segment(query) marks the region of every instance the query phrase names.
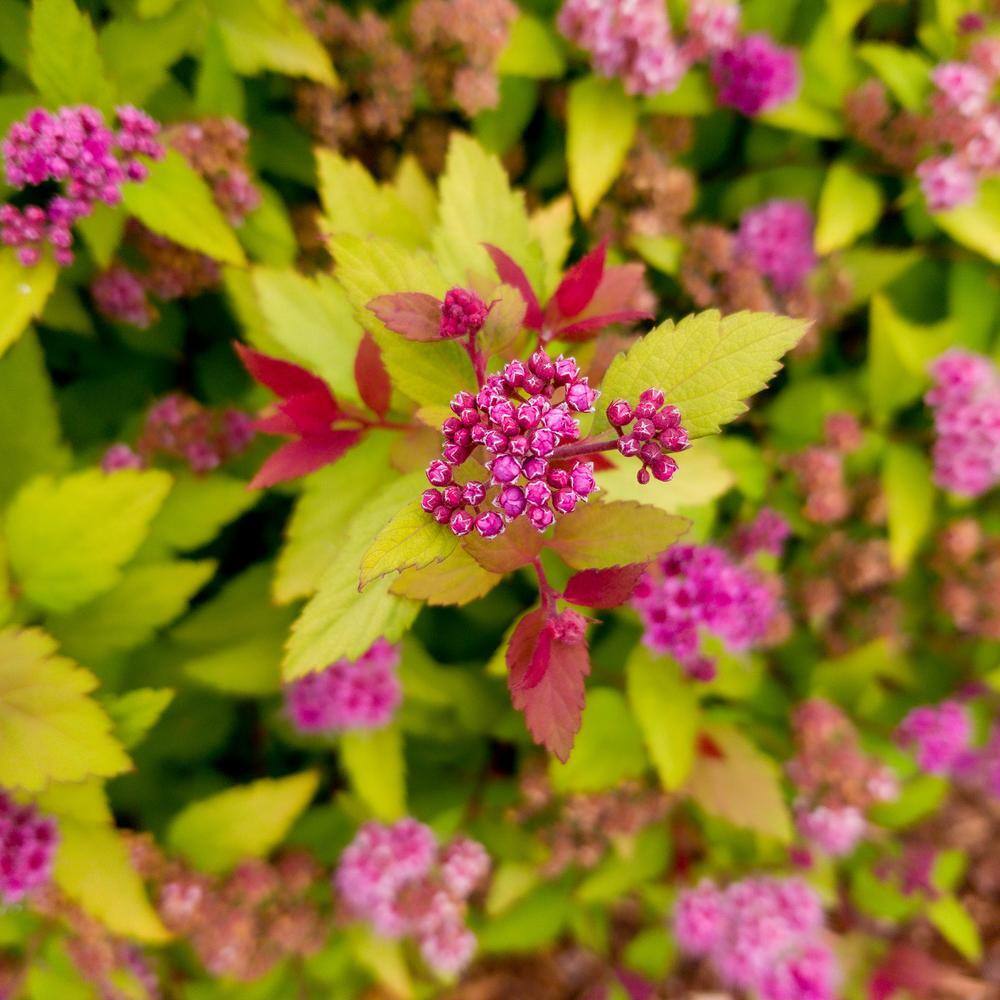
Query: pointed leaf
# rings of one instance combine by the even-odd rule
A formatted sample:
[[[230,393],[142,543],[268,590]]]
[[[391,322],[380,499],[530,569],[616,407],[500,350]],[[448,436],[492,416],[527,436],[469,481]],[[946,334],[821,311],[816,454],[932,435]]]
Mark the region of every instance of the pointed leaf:
[[[403,571],[392,583],[390,589],[393,594],[424,602],[431,606],[464,605],[483,596],[501,582],[503,575],[486,570],[461,547],[457,547],[451,554],[441,561],[421,568],[410,568]]]
[[[131,749],[140,743],[154,726],[173,700],[175,692],[168,688],[138,688],[121,695],[104,699],[104,705],[113,723],[115,735],[125,748]]]
[[[234,348],[247,371],[254,379],[282,398],[288,398],[300,394],[328,390],[324,381],[299,365],[278,358],[272,357],[239,343],[234,343]]]
[[[360,397],[365,404],[378,416],[384,418],[390,407],[392,387],[388,374],[382,360],[380,348],[370,334],[366,333],[359,344],[354,364],[354,376]]]
[[[604,273],[607,245],[606,237],[566,273],[555,293],[555,302],[562,317],[571,318],[582,312],[592,300],[602,279]]]
[[[891,444],[886,451],[882,478],[887,507],[890,556],[893,567],[905,571],[912,563],[933,524],[935,489],[930,463],[921,450],[908,445]]]
[[[877,224],[881,215],[884,200],[880,186],[875,180],[859,172],[847,160],[838,160],[832,164],[827,174],[820,197],[815,236],[816,252],[823,255],[848,247]]]
[[[265,461],[249,485],[256,489],[268,488],[278,483],[304,476],[334,462],[360,441],[363,435],[361,431],[330,431],[323,435],[313,436],[285,443]]]
[[[341,762],[350,781],[352,789],[370,811],[373,817],[383,822],[394,822],[406,815],[406,771],[403,734],[397,726],[390,726],[374,731],[361,730],[345,732],[339,739]]]
[[[501,282],[517,289],[526,304],[524,323],[530,329],[540,329],[543,322],[543,313],[537,297],[523,269],[502,249],[487,243],[484,246],[494,264]]]
[[[54,263],[47,255],[32,268],[26,268],[17,259],[13,248],[3,248],[0,252],[0,300],[5,304],[0,321],[0,356],[19,337],[32,319],[40,316],[55,286],[58,270]]]
[[[613,567],[608,569],[591,569],[575,574],[569,579],[563,594],[565,600],[578,606],[599,609],[608,609],[617,607],[625,603],[630,597],[638,581],[646,569],[646,563],[641,563]]]
[[[419,568],[443,560],[458,547],[458,539],[448,527],[437,522],[423,509],[418,498],[410,502],[379,532],[362,559],[359,589],[363,590],[369,583],[391,572],[413,567]]]
[[[441,301],[433,296],[419,292],[401,292],[377,297],[368,303],[368,309],[390,330],[416,342],[428,342],[440,340]]]

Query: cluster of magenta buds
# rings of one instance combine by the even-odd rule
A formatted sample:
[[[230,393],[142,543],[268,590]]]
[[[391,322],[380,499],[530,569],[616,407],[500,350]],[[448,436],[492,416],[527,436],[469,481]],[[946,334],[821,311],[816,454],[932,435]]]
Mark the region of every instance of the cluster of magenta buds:
[[[665,404],[664,392],[650,387],[642,392],[634,409],[625,399],[616,399],[607,407],[607,419],[618,435],[617,448],[623,457],[638,457],[643,465],[637,473],[637,481],[645,486],[652,477],[662,482],[669,482],[679,467],[670,454],[683,451],[690,447],[689,435],[682,425],[680,411],[673,405]]]
[[[457,287],[447,291],[441,307],[441,315],[439,332],[442,338],[452,338],[465,337],[479,332],[485,323],[489,312],[489,307],[476,293]]]
[[[450,402],[453,415],[443,423],[444,445],[441,458],[430,463],[426,473],[432,487],[422,494],[422,508],[460,537],[474,530],[484,538],[493,538],[504,532],[506,524],[524,515],[538,532],[547,529],[559,514],[569,514],[596,489],[592,462],[560,461],[559,448],[579,440],[580,426],[574,414],[592,411],[598,392],[589,385],[573,358],[551,358],[543,351],[536,351],[526,363],[514,359],[498,374],[488,377],[477,395],[462,391]],[[479,446],[485,450],[489,481],[455,482],[454,469],[464,463]]]

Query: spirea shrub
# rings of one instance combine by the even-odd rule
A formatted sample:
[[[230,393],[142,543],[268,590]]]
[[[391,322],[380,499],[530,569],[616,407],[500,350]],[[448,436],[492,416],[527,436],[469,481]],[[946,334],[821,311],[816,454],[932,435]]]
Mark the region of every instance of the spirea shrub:
[[[508,1000],[991,998],[1000,990],[1000,719],[1000,11],[984,0],[908,4],[870,0],[9,0],[0,4],[0,990],[2,1000]]]

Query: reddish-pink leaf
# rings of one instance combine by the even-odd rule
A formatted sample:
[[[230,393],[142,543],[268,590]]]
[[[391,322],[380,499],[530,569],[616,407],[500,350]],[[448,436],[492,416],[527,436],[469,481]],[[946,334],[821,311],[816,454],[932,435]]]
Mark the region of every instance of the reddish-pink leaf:
[[[329,393],[329,389],[323,381],[300,366],[293,363],[266,355],[242,344],[235,342],[234,347],[240,359],[251,376],[280,397],[285,398],[298,394],[312,392],[321,389]]]
[[[556,331],[559,337],[563,339],[577,341],[590,339],[591,334],[598,332],[608,326],[621,323],[632,323],[653,318],[653,314],[642,310],[624,310],[619,312],[599,315],[582,320],[560,328]]]
[[[644,265],[637,263],[630,263],[606,268],[599,285],[586,309],[586,317],[602,314],[615,313],[631,309],[642,294],[645,271]]]
[[[278,412],[287,416],[292,423],[296,434],[302,436],[311,436],[322,435],[330,429],[331,425],[342,413],[336,405],[325,385],[321,390],[296,395],[278,404],[277,408]]]
[[[400,292],[376,297],[368,303],[367,308],[389,329],[412,341],[425,342],[440,340],[441,301],[429,294],[418,292]]]
[[[903,992],[918,997],[933,997],[948,976],[948,969],[933,959],[924,952],[906,945],[895,945],[883,959],[871,977],[868,990],[869,1000],[890,1000]]]
[[[545,747],[563,762],[568,759],[575,736],[581,725],[585,696],[584,678],[591,672],[586,641],[581,629],[572,639],[558,627],[557,619],[549,619],[541,608],[522,617],[511,637],[507,652],[508,682],[514,708],[523,713],[526,724],[535,742]]]
[[[495,266],[501,282],[516,288],[521,295],[526,305],[524,324],[528,329],[539,330],[543,324],[543,312],[536,295],[523,269],[508,255],[498,247],[488,244],[483,244]]]
[[[365,333],[359,345],[354,368],[355,380],[362,400],[370,409],[380,417],[384,417],[388,412],[391,398],[391,383],[382,359],[381,352],[371,333]]]
[[[483,539],[476,535],[469,535],[463,544],[467,552],[485,569],[495,573],[505,574],[516,570],[530,563],[540,553],[543,546],[543,536],[528,524],[527,518],[519,518],[509,524],[503,535],[493,539]]]
[[[605,267],[607,239],[603,239],[596,248],[587,254],[565,274],[554,295],[554,299],[559,315],[565,318],[575,317],[585,309],[594,296],[601,282]]]
[[[343,431],[331,431],[322,436],[313,436],[287,442],[268,458],[250,483],[250,488],[266,488],[282,482],[303,476],[335,461],[360,440],[363,432],[356,430]]]
[[[273,435],[296,436],[299,432],[293,420],[286,414],[276,409],[256,419],[253,425],[258,432]]]
[[[581,571],[570,578],[563,594],[565,600],[578,606],[605,609],[618,607],[629,599],[639,579],[646,569],[646,564],[633,564],[607,569]]]

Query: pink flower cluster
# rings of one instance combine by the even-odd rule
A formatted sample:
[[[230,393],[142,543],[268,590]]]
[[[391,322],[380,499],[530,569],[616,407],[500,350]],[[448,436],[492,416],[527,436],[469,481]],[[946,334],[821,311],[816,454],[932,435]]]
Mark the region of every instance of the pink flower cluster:
[[[863,810],[853,805],[831,806],[819,805],[812,808],[801,808],[796,810],[796,827],[800,835],[823,853],[831,857],[841,857],[850,854],[865,836],[868,826]]]
[[[94,278],[89,289],[97,309],[102,315],[111,320],[144,329],[148,328],[156,319],[156,311],[147,298],[145,287],[141,279],[124,265],[115,264]]]
[[[474,335],[482,329],[490,309],[477,294],[462,288],[452,288],[446,294],[442,304],[439,332],[442,338],[454,338]]]
[[[813,240],[814,220],[809,208],[801,201],[793,199],[773,199],[743,213],[735,241],[736,253],[746,258],[756,270],[770,279],[776,291],[786,295],[798,289],[817,263]]]
[[[370,922],[378,934],[391,938],[415,938],[426,964],[439,973],[450,976],[461,971],[471,959],[476,947],[475,936],[466,928],[464,916],[468,897],[485,881],[490,869],[489,857],[480,843],[467,838],[456,838],[442,849],[429,827],[409,817],[389,826],[373,822],[364,825],[342,854],[333,882],[351,916]]]
[[[0,791],[0,903],[10,905],[18,903],[31,891],[50,881],[58,840],[58,831],[54,819],[42,816],[33,805],[17,805],[6,792]]]
[[[680,894],[674,912],[674,932],[682,950],[694,956],[708,958],[721,980],[728,986],[740,990],[752,990],[764,1000],[832,1000],[836,992],[839,975],[834,955],[823,939],[825,917],[817,894],[801,880],[758,877],[743,880],[721,889],[709,880]]]
[[[126,443],[118,442],[108,447],[101,460],[101,468],[106,474],[124,470],[140,470],[146,467],[145,460]]]
[[[100,111],[90,106],[64,107],[54,114],[39,108],[11,126],[1,146],[8,184],[19,190],[53,181],[61,189],[43,205],[29,205],[22,209],[10,204],[0,207],[0,239],[4,244],[18,248],[18,258],[24,266],[36,265],[45,246],[50,244],[57,262],[65,267],[73,261],[71,225],[91,214],[97,201],[112,205],[120,203],[123,183],[144,181],[148,169],[139,157],[160,158],[164,153],[156,138],[160,127],[148,115],[128,105],[117,109],[118,132],[108,127]]]
[[[396,674],[400,657],[399,648],[380,638],[357,660],[339,660],[321,671],[309,674],[287,685],[284,690],[285,710],[297,730],[308,733],[381,728],[390,722],[402,699],[402,689]]]
[[[1000,799],[1000,724],[995,724],[984,746],[972,748],[963,753],[955,763],[953,774],[958,780],[967,785]]]
[[[908,713],[898,728],[898,736],[901,742],[915,749],[918,764],[925,772],[933,774],[950,774],[969,749],[972,736],[972,723],[967,708],[961,703],[954,701],[946,701],[936,706],[921,706]]]
[[[510,361],[500,373],[489,377],[477,395],[460,391],[451,402],[452,414],[443,424],[444,445],[441,458],[430,463],[426,473],[431,486],[421,497],[422,508],[460,537],[475,529],[485,539],[503,534],[506,524],[524,515],[539,532],[551,526],[557,514],[568,514],[596,490],[592,462],[559,462],[558,447],[577,440],[581,431],[575,414],[592,411],[598,392],[591,388],[572,357],[552,359],[540,349],[525,364],[518,360]],[[455,480],[453,470],[465,462],[479,445],[490,455],[485,465],[491,475],[489,481],[471,480],[460,486]],[[488,497],[500,513],[487,508]]]
[[[643,641],[654,651],[671,655],[681,664],[689,675],[700,680],[711,680],[715,674],[715,663],[701,652],[701,635],[703,631],[719,638],[731,652],[747,650],[764,639],[769,627],[780,611],[780,603],[775,590],[766,579],[752,569],[736,563],[723,549],[709,545],[674,545],[664,553],[652,570],[642,577],[634,590],[631,601],[644,625]]]
[[[739,527],[733,536],[732,549],[742,558],[752,557],[760,552],[777,557],[782,555],[786,543],[791,534],[791,526],[785,517],[771,508],[763,507],[752,521]]]
[[[607,407],[607,419],[618,435],[617,448],[622,457],[638,457],[642,465],[637,474],[637,481],[643,485],[648,483],[651,476],[662,482],[671,480],[679,467],[670,454],[686,450],[690,445],[688,433],[681,423],[681,412],[674,406],[666,404],[663,391],[650,387],[642,392],[634,409],[625,399],[616,399]]]
[[[571,42],[588,52],[597,71],[605,77],[621,77],[627,93],[649,95],[674,90],[689,66],[673,39],[665,5],[661,0],[566,0],[558,17],[558,28]]]
[[[711,61],[711,71],[719,102],[748,116],[753,116],[773,109],[793,99],[799,90],[800,78],[796,57],[792,51],[775,44],[766,34],[757,33],[743,36],[733,46],[718,53]]]
[[[936,437],[934,448],[935,481],[943,488],[963,496],[976,497],[993,488],[1000,480],[1000,372],[987,357],[958,349],[946,352],[933,362],[930,369],[935,384],[925,397],[925,402],[933,408]]]

